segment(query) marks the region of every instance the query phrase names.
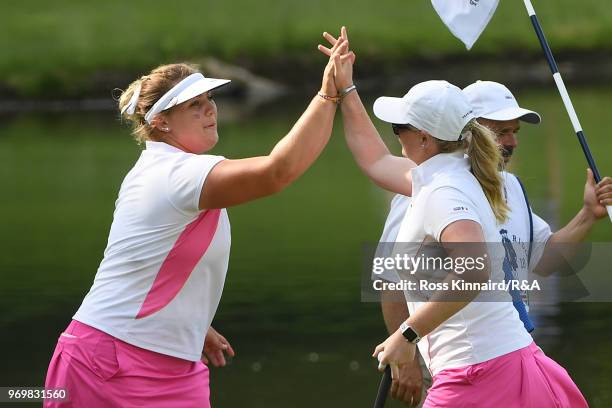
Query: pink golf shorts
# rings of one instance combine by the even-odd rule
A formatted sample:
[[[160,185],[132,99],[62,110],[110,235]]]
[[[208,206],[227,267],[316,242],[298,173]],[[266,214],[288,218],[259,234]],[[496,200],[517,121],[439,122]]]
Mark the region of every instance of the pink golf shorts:
[[[445,407],[460,408],[490,407],[503,408],[588,408],[587,402],[564,368],[545,355],[534,342],[529,346],[481,363],[460,368],[443,370],[433,377],[433,386],[429,389],[423,408]]]
[[[109,407],[136,407],[165,408],[210,407],[209,396],[209,370],[201,361],[193,362],[143,349],[124,342],[94,328],[74,320],[60,336],[48,369],[45,384],[46,389],[66,389],[68,397],[65,401],[46,401],[44,407],[84,407],[88,408]]]

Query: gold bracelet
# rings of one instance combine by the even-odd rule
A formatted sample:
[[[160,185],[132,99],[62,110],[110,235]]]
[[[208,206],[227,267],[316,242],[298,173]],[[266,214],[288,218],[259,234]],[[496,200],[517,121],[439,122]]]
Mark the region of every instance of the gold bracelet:
[[[321,93],[323,92],[318,92],[318,96],[319,96],[325,100],[328,101],[332,102],[336,104],[339,104],[341,100],[341,97],[339,96],[332,96]]]
[[[343,98],[351,92],[356,90],[356,85],[353,84],[348,87],[342,90],[338,95],[334,96],[330,96],[322,93],[323,92],[318,92],[318,95],[325,100],[327,100],[339,105],[340,104],[341,104]]]

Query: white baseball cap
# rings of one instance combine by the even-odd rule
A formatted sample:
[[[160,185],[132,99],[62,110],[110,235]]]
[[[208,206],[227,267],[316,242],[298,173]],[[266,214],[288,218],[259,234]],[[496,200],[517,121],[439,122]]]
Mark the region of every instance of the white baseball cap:
[[[542,121],[540,115],[536,112],[519,107],[515,98],[508,88],[499,83],[491,81],[478,81],[466,87],[463,91],[473,108],[475,116],[487,119],[503,121],[508,120],[518,119],[531,124],[538,124]]]
[[[459,88],[444,80],[431,80],[414,85],[403,98],[380,96],[375,102],[373,107],[374,113],[381,120],[394,124],[409,124],[428,133],[438,139],[449,141],[460,141],[462,131],[468,122],[475,118],[468,100]]]

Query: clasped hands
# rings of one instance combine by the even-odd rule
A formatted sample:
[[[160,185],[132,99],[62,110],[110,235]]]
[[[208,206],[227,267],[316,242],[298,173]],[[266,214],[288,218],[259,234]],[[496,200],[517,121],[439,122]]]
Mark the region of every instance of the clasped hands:
[[[328,41],[331,48],[319,44],[317,49],[330,58],[324,70],[322,86],[319,95],[325,99],[335,102],[339,102],[346,92],[353,84],[353,67],[356,57],[353,51],[349,50],[349,42],[346,27],[342,27],[338,39],[325,31],[322,36]]]

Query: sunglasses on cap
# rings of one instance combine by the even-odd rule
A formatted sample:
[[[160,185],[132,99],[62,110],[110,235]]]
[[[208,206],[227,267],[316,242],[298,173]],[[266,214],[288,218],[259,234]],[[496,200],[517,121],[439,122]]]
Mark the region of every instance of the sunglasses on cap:
[[[405,130],[418,131],[419,129],[409,124],[391,124],[393,132],[396,136],[399,136],[401,130]]]

